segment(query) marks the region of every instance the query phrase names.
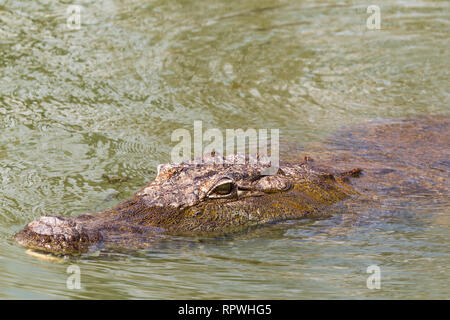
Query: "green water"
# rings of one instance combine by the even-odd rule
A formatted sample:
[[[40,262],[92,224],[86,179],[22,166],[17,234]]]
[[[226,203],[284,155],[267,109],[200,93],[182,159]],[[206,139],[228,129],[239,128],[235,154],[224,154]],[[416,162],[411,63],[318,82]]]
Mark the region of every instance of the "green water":
[[[51,299],[89,298],[280,298],[287,299],[332,298],[450,298],[449,205],[406,208],[357,214],[335,214],[325,219],[288,222],[226,239],[175,238],[148,250],[113,252],[105,256],[90,256],[60,261],[46,261],[30,256],[11,237],[28,222],[48,214],[70,216],[106,208],[129,197],[155,176],[157,164],[170,161],[171,133],[178,128],[192,129],[194,120],[203,120],[203,128],[278,128],[281,140],[305,145],[319,141],[341,126],[372,119],[449,112],[450,6],[448,1],[376,1],[381,10],[381,30],[369,30],[366,25],[368,3],[355,1],[187,1],[103,1],[0,1],[0,298]],[[374,264],[382,268],[381,290],[368,290],[366,267]],[[80,30],[70,30],[67,25],[67,6],[72,4],[82,5]],[[75,264],[81,269],[81,289],[67,289],[67,266]],[[129,177],[126,181],[111,184],[105,176]]]

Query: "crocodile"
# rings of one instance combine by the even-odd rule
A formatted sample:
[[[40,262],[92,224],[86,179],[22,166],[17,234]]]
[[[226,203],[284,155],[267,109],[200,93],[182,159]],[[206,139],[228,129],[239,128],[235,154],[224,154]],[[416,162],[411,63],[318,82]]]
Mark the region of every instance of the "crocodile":
[[[87,252],[103,244],[119,246],[136,247],[163,234],[182,235],[214,234],[233,232],[253,226],[289,219],[321,214],[325,208],[357,193],[348,182],[351,177],[360,175],[359,168],[337,172],[319,168],[309,157],[293,162],[281,162],[272,175],[266,168],[271,168],[270,161],[263,157],[237,154],[224,157],[212,152],[199,158],[177,164],[171,163],[159,165],[157,177],[140,190],[130,199],[122,202],[110,209],[94,213],[86,213],[74,218],[55,216],[44,216],[26,225],[24,229],[13,236],[17,242],[28,248],[57,255],[73,255]]]
[[[291,219],[327,215],[334,206],[352,207],[373,205],[374,201],[386,209],[413,205],[426,208],[429,202],[438,203],[448,211],[450,195],[450,116],[438,115],[403,119],[375,121],[345,128],[335,133],[332,138],[308,147],[306,156],[303,148],[294,146],[294,150],[282,150],[283,160],[273,174],[267,175],[270,162],[265,157],[237,155],[221,156],[213,152],[200,158],[176,164],[171,163],[158,166],[157,176],[130,199],[122,202],[110,209],[94,213],[86,213],[74,218],[53,216],[45,216],[28,224],[14,236],[16,241],[28,248],[56,255],[74,255],[88,252],[99,247],[119,247],[134,248],[145,247],[167,235],[189,235],[230,233],[265,224]]]

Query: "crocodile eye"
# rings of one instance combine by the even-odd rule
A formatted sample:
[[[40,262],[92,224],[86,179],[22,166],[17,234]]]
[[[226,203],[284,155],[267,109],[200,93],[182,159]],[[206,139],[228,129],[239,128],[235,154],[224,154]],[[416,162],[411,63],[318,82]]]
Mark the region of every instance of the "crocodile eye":
[[[225,183],[218,186],[214,189],[213,193],[220,195],[226,195],[231,193],[233,185],[231,184],[233,183]]]
[[[233,182],[230,180],[226,180],[221,182],[221,183],[217,185],[208,193],[208,197],[213,198],[217,198],[226,197],[232,194],[235,188]]]

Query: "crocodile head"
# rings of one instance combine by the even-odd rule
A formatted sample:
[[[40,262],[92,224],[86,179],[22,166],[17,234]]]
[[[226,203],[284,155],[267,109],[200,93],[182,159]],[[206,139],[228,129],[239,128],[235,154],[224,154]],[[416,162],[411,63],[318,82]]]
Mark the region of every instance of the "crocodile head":
[[[212,154],[198,159],[180,163],[159,165],[157,177],[128,200],[121,203],[112,209],[96,213],[82,215],[76,218],[44,217],[30,223],[14,237],[23,246],[43,251],[62,254],[70,254],[87,251],[89,247],[101,241],[111,242],[126,238],[135,244],[157,229],[170,234],[194,234],[214,232],[230,232],[254,225],[286,219],[298,218],[306,215],[319,213],[324,207],[347,197],[352,191],[351,187],[327,172],[316,169],[306,161],[281,165],[272,175],[266,175],[271,164],[256,157],[244,157],[240,155],[221,157]]]
[[[201,158],[182,163],[159,165],[157,178],[138,192],[133,198],[118,207],[119,214],[118,219],[134,224],[159,226],[172,233],[227,232],[252,225],[299,217],[310,214],[317,213],[325,206],[345,198],[353,192],[350,186],[330,173],[316,168],[306,161],[294,163],[285,163],[275,170],[268,170],[270,162],[254,157],[246,157],[239,155],[220,157],[213,155],[205,155]]]

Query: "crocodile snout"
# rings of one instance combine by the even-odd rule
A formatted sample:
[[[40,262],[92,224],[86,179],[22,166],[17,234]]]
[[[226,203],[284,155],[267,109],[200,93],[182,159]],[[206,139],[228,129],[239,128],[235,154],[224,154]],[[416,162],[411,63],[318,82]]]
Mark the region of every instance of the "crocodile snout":
[[[90,245],[101,240],[101,236],[98,232],[88,233],[81,223],[79,223],[72,219],[64,217],[50,216],[44,216],[39,219],[29,223],[25,228],[14,236],[14,239],[21,244],[29,248],[52,253],[67,254],[81,253],[87,251]]]

